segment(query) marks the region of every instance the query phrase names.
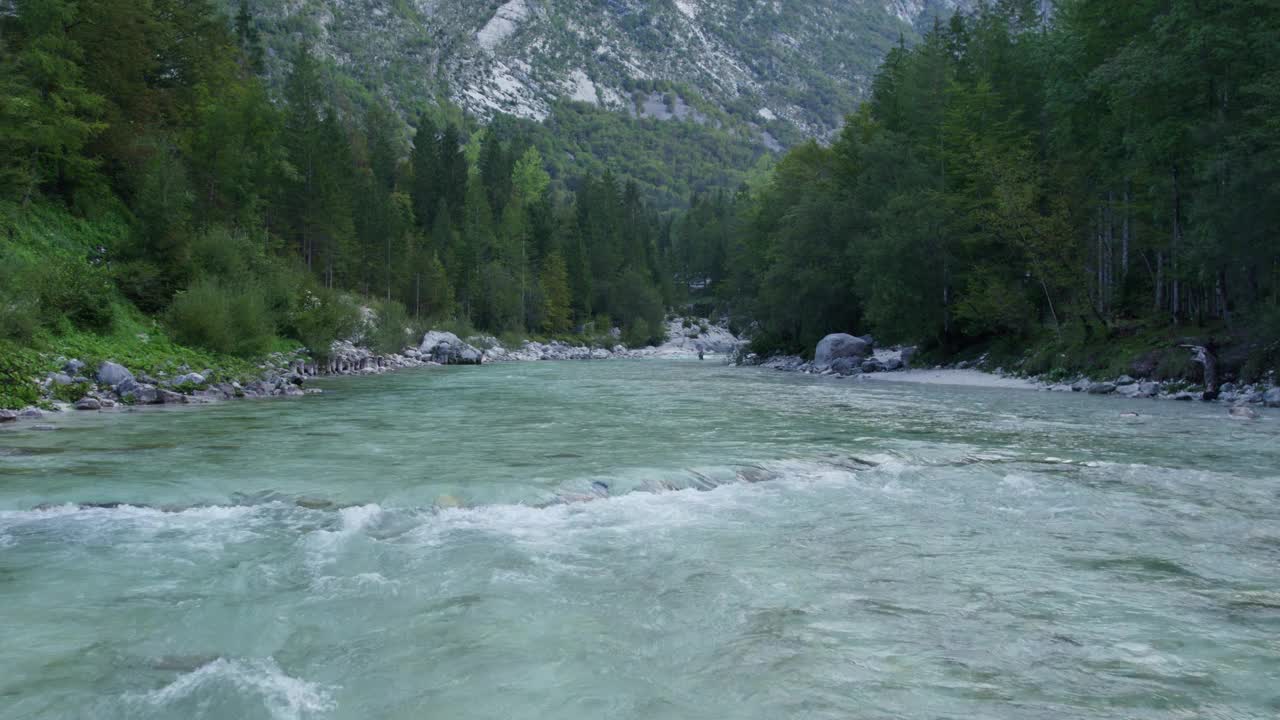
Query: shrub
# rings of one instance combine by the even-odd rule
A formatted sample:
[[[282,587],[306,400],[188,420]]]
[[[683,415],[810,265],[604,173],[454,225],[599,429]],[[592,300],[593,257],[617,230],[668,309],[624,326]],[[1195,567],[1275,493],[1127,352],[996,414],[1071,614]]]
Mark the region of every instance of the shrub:
[[[13,253],[0,253],[0,340],[11,340],[26,344],[31,340],[39,326],[38,298],[34,289],[28,287],[29,265]]]
[[[318,287],[303,287],[289,317],[288,328],[290,336],[302,343],[317,359],[326,359],[335,340],[349,337],[360,325],[360,314],[358,306],[331,290]]]
[[[0,340],[0,408],[15,409],[37,404],[39,400],[39,391],[34,379],[41,369],[38,355],[32,351],[20,347],[4,340]]]
[[[54,326],[64,317],[78,329],[101,332],[110,328],[113,317],[113,286],[109,274],[103,267],[73,258],[60,258],[51,261],[45,266],[38,279],[40,310],[46,325]]]
[[[167,316],[169,324],[179,342],[222,353],[245,357],[262,354],[269,350],[274,340],[275,325],[261,292],[248,286],[226,286],[215,279],[201,279],[175,297]]]
[[[375,351],[381,353],[398,353],[412,342],[412,321],[407,311],[401,303],[394,301],[379,303],[375,309],[375,324],[366,337],[369,346]]]

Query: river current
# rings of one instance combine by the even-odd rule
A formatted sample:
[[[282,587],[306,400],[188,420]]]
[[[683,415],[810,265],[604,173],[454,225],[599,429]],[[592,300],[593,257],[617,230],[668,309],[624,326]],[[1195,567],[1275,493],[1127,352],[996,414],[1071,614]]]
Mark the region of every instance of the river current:
[[[1019,389],[844,381],[685,361],[615,361],[420,369],[380,377],[325,380],[323,396],[59,418],[50,432],[26,423],[0,431],[0,718],[189,719],[743,718],[1273,718],[1280,714],[1280,413],[1251,422],[1229,419],[1221,406],[1044,393]]]

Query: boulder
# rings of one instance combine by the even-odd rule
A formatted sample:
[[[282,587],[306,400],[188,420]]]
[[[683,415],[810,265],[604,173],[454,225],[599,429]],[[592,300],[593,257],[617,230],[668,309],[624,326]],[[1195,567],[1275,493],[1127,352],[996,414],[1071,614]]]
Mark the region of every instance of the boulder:
[[[1224,394],[1229,393],[1233,393],[1237,392],[1238,388],[1236,384],[1231,382],[1228,382],[1223,384],[1220,388],[1220,392]]]
[[[875,358],[870,358],[862,362],[861,367],[861,371],[864,373],[870,373],[883,372],[886,368],[883,362]]]
[[[160,404],[185,404],[189,401],[186,396],[171,390],[163,389],[157,389],[157,393]]]
[[[1115,380],[1115,385],[1119,387],[1122,386],[1127,386],[1134,385],[1137,381],[1129,375],[1123,375]]]
[[[1088,394],[1097,395],[1106,395],[1116,392],[1117,387],[1115,384],[1106,382],[1096,382],[1090,384],[1087,389]]]
[[[862,359],[870,355],[873,349],[873,345],[865,339],[842,333],[827,335],[819,343],[816,348],[814,358],[814,365],[821,367],[830,367],[832,363],[838,359],[847,357]]]
[[[89,397],[83,397],[74,404],[75,409],[84,411],[97,410],[102,409],[102,403],[97,398]]]
[[[895,371],[903,369],[904,365],[903,361],[898,357],[891,357],[883,360],[883,367],[885,371]]]
[[[1263,403],[1266,407],[1273,408],[1280,408],[1280,386],[1266,391],[1263,395]]]
[[[55,385],[62,386],[69,385],[74,382],[73,378],[69,375],[64,373],[54,373],[49,376],[50,382]]]
[[[1197,395],[1188,391],[1182,391],[1175,394],[1172,398],[1176,401],[1188,402],[1197,399]]]
[[[206,380],[205,376],[195,372],[191,372],[177,377],[172,380],[173,384],[178,385],[190,384],[191,385],[201,385],[205,384]]]
[[[917,352],[917,348],[913,347],[904,347],[900,352],[900,357],[903,367],[910,367],[911,363]]]
[[[1244,405],[1240,406],[1231,407],[1228,412],[1232,418],[1250,420],[1258,419],[1259,415],[1256,411],[1249,407]]]
[[[15,410],[0,409],[0,423],[15,422],[18,418],[18,414]]]
[[[426,334],[419,348],[420,354],[428,356],[435,362],[447,365],[454,364],[477,365],[482,363],[483,355],[481,351],[459,339],[456,335],[447,332],[431,331]]]
[[[830,369],[837,374],[843,376],[847,376],[856,375],[862,373],[861,364],[857,359],[850,357],[844,357],[836,360],[831,364]]]
[[[1091,383],[1089,380],[1083,378],[1072,383],[1071,388],[1072,392],[1084,392],[1090,387]]]
[[[131,372],[121,365],[109,361],[105,361],[98,367],[96,375],[97,381],[102,384],[114,387],[127,380],[135,379]]]
[[[63,365],[62,369],[64,373],[70,376],[74,376],[82,373],[86,366],[85,363],[77,359],[71,359]]]
[[[1160,388],[1159,384],[1154,382],[1143,382],[1138,384],[1138,393],[1134,396],[1148,398],[1155,397],[1159,394]]]
[[[159,393],[155,387],[150,385],[135,382],[127,389],[117,389],[122,400],[135,404],[144,405],[157,404],[161,402]]]
[[[34,407],[27,407],[18,413],[18,416],[25,419],[38,419],[43,418],[44,413],[41,409]]]

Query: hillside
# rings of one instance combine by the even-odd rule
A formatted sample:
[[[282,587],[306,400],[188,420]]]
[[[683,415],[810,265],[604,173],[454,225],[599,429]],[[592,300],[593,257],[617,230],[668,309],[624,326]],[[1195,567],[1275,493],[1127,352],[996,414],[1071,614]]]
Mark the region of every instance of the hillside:
[[[255,0],[249,4],[265,36],[273,76],[283,73],[291,47],[303,37],[345,74],[408,109],[428,98],[445,97],[472,113],[486,117],[498,112],[541,120],[554,113],[557,101],[574,100],[634,116],[707,120],[694,109],[665,103],[653,83],[682,85],[753,132],[757,143],[768,147],[780,138],[829,137],[868,89],[871,76],[889,48],[940,13],[953,11],[960,0],[610,0],[508,0]],[[240,0],[225,0],[234,13]]]

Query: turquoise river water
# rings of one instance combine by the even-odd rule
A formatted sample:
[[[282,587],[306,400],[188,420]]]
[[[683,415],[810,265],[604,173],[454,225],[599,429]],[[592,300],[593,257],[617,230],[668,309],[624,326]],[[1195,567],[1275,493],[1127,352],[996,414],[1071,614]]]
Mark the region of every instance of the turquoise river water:
[[[324,396],[58,418],[53,432],[24,424],[0,431],[0,718],[188,719],[754,718],[1274,718],[1280,715],[1280,413],[1251,422],[1231,420],[1221,406],[1052,394],[1024,390],[841,381],[685,361],[615,361],[421,369],[381,377],[326,380]]]

